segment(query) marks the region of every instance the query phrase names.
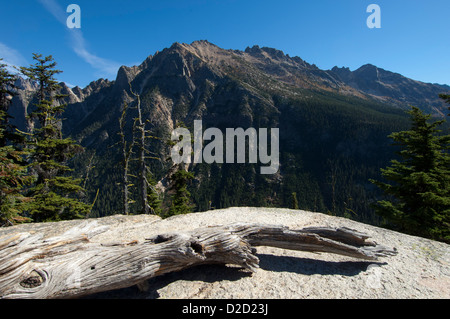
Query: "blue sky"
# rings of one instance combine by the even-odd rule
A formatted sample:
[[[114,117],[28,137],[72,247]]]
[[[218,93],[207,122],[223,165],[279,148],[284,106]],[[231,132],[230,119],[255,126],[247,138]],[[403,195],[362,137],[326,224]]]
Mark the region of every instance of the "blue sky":
[[[346,66],[353,70],[367,63],[425,82],[450,84],[450,1],[446,0],[307,0],[178,0],[174,1],[168,0],[22,0],[18,1],[2,1],[0,8],[2,15],[0,22],[0,56],[11,65],[29,65],[32,61],[32,52],[53,56],[64,73],[57,76],[59,80],[82,87],[101,77],[114,80],[120,65],[138,65],[149,55],[170,46],[174,42],[190,43],[196,40],[205,39],[223,48],[243,50],[248,46],[258,45],[277,48],[292,56],[297,56],[323,69],[330,69],[334,66]],[[66,20],[69,15],[66,11],[68,4],[78,4],[81,9],[81,29],[67,29]],[[366,11],[367,6],[373,3],[381,7],[381,29],[369,29],[365,23],[369,15]]]

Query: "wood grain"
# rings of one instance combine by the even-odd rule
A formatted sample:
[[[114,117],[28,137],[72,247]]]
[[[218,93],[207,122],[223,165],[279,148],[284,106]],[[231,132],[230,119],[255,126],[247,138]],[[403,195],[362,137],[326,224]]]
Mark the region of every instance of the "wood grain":
[[[133,241],[128,243],[110,244],[102,244],[89,241],[92,236],[108,230],[106,226],[100,226],[94,221],[86,222],[81,225],[71,229],[62,235],[45,239],[41,234],[20,233],[0,238],[0,298],[75,298],[99,292],[128,287],[137,284],[143,288],[147,279],[203,264],[231,264],[240,266],[254,272],[260,267],[254,246],[269,246],[292,250],[332,253],[367,260],[375,260],[379,257],[395,255],[397,250],[387,248],[367,240],[369,236],[351,229],[318,227],[293,230],[283,226],[239,223],[223,226],[207,227],[181,233],[161,234],[141,242]]]

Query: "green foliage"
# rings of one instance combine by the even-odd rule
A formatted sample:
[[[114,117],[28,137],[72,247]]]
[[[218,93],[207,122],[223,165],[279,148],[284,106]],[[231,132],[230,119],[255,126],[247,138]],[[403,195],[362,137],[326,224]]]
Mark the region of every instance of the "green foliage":
[[[33,189],[33,200],[26,207],[27,212],[32,216],[34,221],[45,222],[83,218],[90,212],[90,207],[75,198],[64,196],[69,192],[67,188],[70,188],[70,192],[74,192],[78,189],[73,187],[73,180],[61,180],[56,178],[52,180],[57,186],[50,184],[41,184]]]
[[[0,226],[5,225],[9,225],[22,222],[29,221],[29,219],[22,216],[22,210],[24,205],[29,199],[25,197],[21,194],[22,189],[32,181],[32,177],[27,175],[27,169],[23,161],[24,152],[18,151],[12,146],[4,146],[0,148]]]
[[[450,95],[448,94],[441,94],[438,96],[446,102],[446,103],[450,103]]]
[[[156,215],[161,216],[163,215],[162,208],[162,201],[158,192],[155,187],[157,183],[153,176],[151,174],[147,174],[148,188],[147,194],[148,204],[150,208],[151,213]]]
[[[22,136],[16,132],[15,127],[8,122],[11,117],[8,113],[12,98],[16,95],[16,89],[15,84],[16,76],[10,73],[6,68],[7,65],[1,63],[2,59],[0,57],[0,147],[6,146],[9,143],[19,143],[23,141]]]
[[[438,96],[446,102],[446,103],[450,104],[450,95],[448,94],[441,94]],[[448,108],[449,112],[450,110],[450,105]],[[447,115],[450,116],[450,113]]]
[[[191,196],[190,192],[187,190],[187,186],[188,182],[194,178],[194,174],[186,171],[182,169],[178,169],[171,177],[171,186],[169,190],[173,192],[172,199],[172,203],[167,214],[167,217],[175,215],[191,213],[193,210],[194,205],[191,202],[190,196]]]
[[[8,111],[11,99],[15,92],[14,82],[16,77],[9,73],[5,64],[0,64],[0,226],[9,225],[29,220],[21,215],[21,209],[27,199],[21,194],[22,188],[31,182],[32,177],[27,175],[27,171],[26,164],[23,159],[26,152],[22,151],[17,145],[10,145],[21,140],[21,136],[14,132],[14,128],[9,123],[9,116]]]
[[[50,55],[44,58],[39,54],[33,54],[33,59],[37,62],[29,67],[20,67],[22,74],[37,82],[39,86],[38,91],[38,102],[35,106],[36,110],[28,116],[33,128],[27,143],[31,154],[29,167],[36,176],[36,182],[29,190],[29,195],[33,200],[26,206],[25,211],[36,221],[54,221],[84,217],[89,211],[90,207],[75,198],[83,193],[83,188],[78,185],[81,181],[70,176],[71,169],[67,166],[67,162],[78,153],[82,151],[82,147],[78,145],[71,139],[62,137],[61,120],[60,116],[64,111],[66,105],[57,103],[63,96],[55,93],[60,87],[53,76],[62,72],[55,69],[56,63]]]
[[[391,161],[391,166],[381,170],[384,178],[391,183],[387,183],[371,180],[374,184],[381,188],[389,198],[378,202],[375,208],[377,213],[387,219],[397,230],[424,237],[450,242],[450,156],[449,151],[450,135],[440,135],[441,131],[436,128],[444,123],[444,121],[428,122],[432,115],[426,115],[416,107],[412,107],[410,113],[412,126],[410,130],[393,133],[389,135],[400,148],[398,154],[400,158]]]

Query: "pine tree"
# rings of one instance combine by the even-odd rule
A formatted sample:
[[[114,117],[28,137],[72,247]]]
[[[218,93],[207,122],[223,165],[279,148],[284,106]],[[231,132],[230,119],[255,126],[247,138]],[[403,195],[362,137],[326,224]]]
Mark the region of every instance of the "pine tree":
[[[172,203],[170,207],[168,212],[168,216],[191,213],[193,209],[193,205],[190,198],[191,196],[190,192],[187,189],[187,185],[190,180],[194,178],[193,173],[187,171],[181,168],[171,176],[171,184],[170,191],[173,191],[174,193],[172,197]]]
[[[439,97],[444,100],[447,104],[450,104],[450,94],[440,94]],[[448,108],[449,112],[450,110],[450,105]],[[447,115],[450,116],[450,113]]]
[[[27,219],[21,215],[22,206],[27,199],[21,193],[23,187],[31,182],[31,177],[27,175],[27,168],[23,158],[25,152],[21,150],[18,144],[22,139],[20,135],[14,132],[14,127],[9,124],[9,116],[8,111],[12,98],[15,94],[15,76],[9,73],[5,64],[0,63],[0,226],[7,225],[12,225],[19,222],[27,221]]]
[[[149,209],[151,213],[159,216],[162,216],[162,201],[156,189],[156,185],[157,183],[155,179],[148,172],[146,180],[148,181],[147,202],[149,206]]]
[[[27,206],[27,210],[33,220],[38,222],[82,218],[89,212],[90,206],[79,201],[76,197],[84,191],[80,184],[81,180],[70,176],[71,169],[67,166],[67,162],[76,154],[82,151],[82,147],[78,145],[70,138],[63,138],[61,115],[67,105],[56,102],[65,96],[56,93],[60,87],[53,76],[62,72],[55,69],[56,63],[51,56],[44,57],[40,54],[33,54],[33,59],[37,62],[29,67],[20,67],[21,73],[37,83],[38,85],[36,110],[30,115],[31,127],[30,137],[28,143],[31,154],[31,160],[30,167],[36,176],[36,182],[30,190],[29,195],[33,200]]]
[[[0,139],[0,147],[6,146],[9,141],[17,139],[19,137],[18,134],[14,133],[14,128],[10,125],[9,120],[11,117],[8,113],[9,108],[16,89],[14,84],[17,77],[10,73],[6,68],[7,65],[1,63],[1,61],[4,59],[0,58],[0,125],[1,132]]]
[[[385,183],[371,180],[374,184],[381,188],[389,198],[378,202],[375,206],[376,212],[390,222],[397,230],[420,236],[450,242],[450,156],[449,151],[450,135],[440,135],[441,131],[436,128],[445,121],[427,122],[432,115],[424,115],[422,111],[413,106],[410,112],[412,124],[411,130],[393,133],[390,136],[401,149],[398,153],[400,160],[391,160],[391,166],[381,170],[382,176],[392,183]]]

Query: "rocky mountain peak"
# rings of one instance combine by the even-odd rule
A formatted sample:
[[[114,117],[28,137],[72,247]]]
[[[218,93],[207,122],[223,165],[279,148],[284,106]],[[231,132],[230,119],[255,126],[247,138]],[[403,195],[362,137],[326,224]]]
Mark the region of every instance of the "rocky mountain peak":
[[[174,42],[169,48],[169,50],[176,50],[183,49],[184,47],[184,45],[183,44],[178,42]]]
[[[289,57],[285,55],[283,51],[274,48],[266,47],[262,47],[262,48],[257,45],[252,46],[254,47],[247,47],[244,52],[258,58],[265,58],[269,57],[270,59],[277,60],[282,61],[280,60],[284,60]]]
[[[114,86],[123,89],[128,87],[128,83],[132,82],[137,75],[142,70],[137,66],[130,67],[126,66],[121,66],[118,71]]]
[[[212,43],[207,40],[195,40],[197,41],[193,41],[190,45],[194,47],[204,46],[208,47],[206,46],[212,46],[217,47],[216,45]]]
[[[77,86],[74,87],[69,90],[78,98],[78,102],[85,100],[88,97],[92,94],[93,94],[97,93],[103,89],[108,87],[114,83],[112,82],[107,79],[100,78],[100,79],[93,81],[90,83],[84,88],[83,89]]]
[[[371,64],[366,64],[354,71],[354,72],[356,76],[362,77],[367,80],[370,80],[375,81],[380,80],[379,75],[379,71],[380,69],[375,66]]]
[[[20,77],[20,76],[16,78],[15,85],[18,89],[28,91],[33,91],[37,89],[38,85],[35,81],[29,80],[31,79]]]
[[[274,48],[266,47],[262,47],[261,50],[269,54],[272,58],[276,59],[280,59],[281,60],[286,58],[287,57],[284,53],[283,51]]]
[[[260,45],[255,45],[250,48],[251,47],[247,47],[244,52],[249,54],[254,55],[262,54],[262,51],[260,47],[258,46]]]

